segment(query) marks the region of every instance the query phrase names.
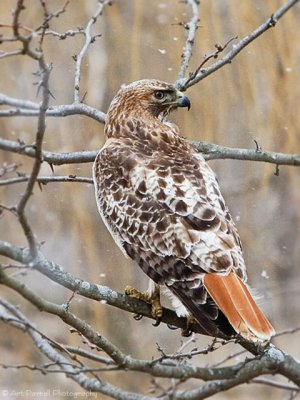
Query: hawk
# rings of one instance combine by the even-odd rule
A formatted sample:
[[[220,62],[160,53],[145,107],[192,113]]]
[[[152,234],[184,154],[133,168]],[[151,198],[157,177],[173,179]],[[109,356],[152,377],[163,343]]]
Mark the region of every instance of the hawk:
[[[178,107],[190,107],[190,100],[172,84],[154,80],[141,80],[122,87],[111,102],[107,115],[105,126],[106,142],[97,155],[93,168],[93,176],[98,209],[106,226],[125,256],[132,258],[150,278],[152,282],[147,292],[141,293],[129,286],[126,293],[152,303],[153,316],[159,319],[163,315],[159,300],[159,288],[163,285],[172,296],[174,306],[179,316],[185,316],[197,322],[208,335],[217,336],[219,331],[228,334],[236,333],[251,341],[268,341],[275,332],[273,327],[255,302],[246,283],[247,277],[241,242],[235,225],[222,196],[215,175],[202,156],[179,133],[178,127],[166,120],[169,113]]]

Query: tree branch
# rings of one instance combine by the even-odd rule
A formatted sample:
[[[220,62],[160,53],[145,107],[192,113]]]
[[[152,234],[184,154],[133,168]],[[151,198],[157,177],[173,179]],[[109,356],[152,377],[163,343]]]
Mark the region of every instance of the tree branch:
[[[197,0],[187,0],[187,3],[190,7],[192,11],[192,16],[189,22],[185,23],[186,24],[181,23],[187,31],[187,36],[184,48],[183,49],[181,66],[177,78],[177,82],[185,77],[186,71],[189,65],[190,60],[192,56],[192,51],[194,44],[195,40],[196,32],[198,28],[198,24],[200,20],[199,15],[199,11],[198,7],[200,2]]]
[[[50,106],[46,111],[46,116],[53,117],[64,117],[74,115],[84,115],[93,119],[101,123],[105,123],[105,113],[102,112],[94,108],[82,103],[72,103],[74,104],[66,105]],[[10,97],[0,93],[0,105],[7,105],[12,106],[16,108],[5,110],[0,110],[0,117],[11,117],[20,116],[37,117],[39,114],[39,104],[33,102],[28,100],[21,100]]]
[[[124,391],[109,383],[96,378],[90,378],[80,370],[78,366],[71,364],[67,358],[63,356],[45,339],[37,332],[34,329],[30,328],[30,321],[14,306],[4,299],[0,299],[0,304],[16,317],[18,318],[20,327],[23,326],[35,345],[39,350],[43,354],[49,359],[53,361],[60,369],[64,371],[66,376],[76,382],[80,386],[87,390],[102,393],[120,400],[153,400],[152,398]],[[0,308],[0,316],[4,321],[7,316],[2,313]]]
[[[93,179],[91,178],[75,176],[76,175],[71,175],[67,176],[38,176],[35,181],[42,185],[45,185],[49,183],[65,182],[78,183],[84,183],[93,184]],[[8,179],[0,179],[0,186],[4,186],[8,185],[21,183],[24,182],[28,182],[30,178],[31,177],[27,175],[17,177]]]
[[[0,270],[0,282],[14,290],[34,305],[41,311],[47,312],[57,316],[78,331],[92,343],[103,350],[113,359],[117,366],[121,366],[125,370],[137,371],[147,373],[157,377],[172,378],[183,380],[194,378],[212,382],[203,385],[198,389],[187,391],[177,391],[174,398],[180,400],[193,400],[205,398],[219,392],[231,388],[263,374],[277,373],[279,372],[298,385],[300,385],[300,363],[297,363],[293,358],[271,345],[269,345],[260,351],[259,356],[245,361],[229,367],[213,368],[203,368],[190,365],[174,365],[170,363],[142,360],[135,359],[123,353],[113,344],[104,337],[93,330],[91,326],[78,318],[69,311],[69,304],[65,305],[58,305],[50,302],[42,298],[32,291],[28,286],[5,274],[4,270]],[[70,367],[70,363],[66,360],[64,362],[60,361],[60,368]],[[38,333],[31,328],[31,323],[27,323],[26,327],[33,335]],[[71,376],[81,376],[80,370],[73,374]],[[88,286],[86,281],[85,286]]]
[[[231,63],[234,58],[248,45],[264,33],[269,29],[275,26],[281,17],[282,18],[285,13],[299,2],[299,0],[288,0],[284,5],[279,8],[261,25],[248,35],[246,36],[237,43],[233,45],[231,50],[222,58],[206,68],[200,69],[196,75],[191,78],[183,78],[176,81],[176,85],[180,90],[185,91],[185,90],[199,82],[206,77],[224,66]]]
[[[40,252],[33,262],[29,256],[29,249],[15,246],[7,242],[0,241],[0,254],[4,256],[19,262],[31,268],[35,269],[53,281],[74,292],[80,295],[97,301],[104,302],[107,304],[135,314],[139,314],[149,318],[153,319],[150,306],[144,302],[116,292],[109,288],[101,285],[96,285],[85,281],[66,272],[58,265],[45,259],[41,252]],[[178,318],[175,312],[165,308],[162,322],[182,329],[186,328],[186,318]],[[201,333],[205,334],[200,327],[195,327],[195,332]]]
[[[29,245],[31,256],[34,258],[37,254],[37,248],[35,238],[25,213],[25,208],[33,191],[34,186],[41,167],[42,159],[42,147],[43,139],[46,127],[45,120],[46,111],[49,105],[50,92],[49,89],[49,78],[51,67],[46,64],[42,49],[42,36],[40,42],[39,50],[32,50],[30,44],[32,36],[24,36],[20,34],[19,29],[20,24],[19,20],[21,13],[24,9],[24,0],[18,0],[17,5],[13,13],[13,20],[12,27],[14,35],[23,45],[23,49],[22,53],[37,61],[39,66],[39,74],[41,77],[38,88],[42,90],[42,101],[38,108],[39,113],[38,116],[37,131],[35,141],[35,157],[31,173],[29,177],[27,185],[18,203],[15,208],[21,225]],[[25,104],[28,106],[29,102]]]
[[[111,0],[102,0],[98,2],[98,7],[94,15],[90,19],[86,27],[83,31],[85,38],[85,42],[79,54],[75,56],[76,64],[74,82],[74,103],[76,104],[81,102],[80,93],[80,88],[81,68],[83,59],[87,52],[90,45],[94,42],[96,37],[91,35],[91,28],[96,22],[98,18],[102,13],[105,6],[111,3]]]
[[[197,148],[204,156],[206,160],[219,159],[226,159],[245,160],[263,162],[270,163],[278,165],[300,166],[300,154],[291,154],[281,153],[252,149],[232,148],[204,142],[192,141],[193,146]]]
[[[251,149],[232,148],[209,143],[208,142],[190,141],[191,144],[203,155],[206,160],[217,159],[226,159],[245,160],[272,163],[278,165],[300,166],[300,154],[290,154],[273,152]],[[87,151],[64,153],[60,153],[43,151],[43,160],[54,165],[60,165],[76,163],[80,163],[93,162],[98,152],[99,151]],[[0,138],[0,149],[28,156],[34,158],[35,156],[35,150],[33,146],[21,144],[16,142]]]

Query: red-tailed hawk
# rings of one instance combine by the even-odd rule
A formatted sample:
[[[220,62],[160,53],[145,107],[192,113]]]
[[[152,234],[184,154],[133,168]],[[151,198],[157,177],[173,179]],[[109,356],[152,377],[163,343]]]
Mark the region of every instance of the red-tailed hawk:
[[[154,282],[148,299],[156,308],[156,317],[160,316],[160,310],[156,303],[158,298],[158,286],[166,286],[176,300],[174,304],[178,315],[192,316],[208,334],[214,336],[220,330],[226,334],[236,332],[248,340],[259,341],[269,340],[274,333],[274,329],[255,302],[245,283],[247,278],[240,239],[237,230],[225,204],[214,174],[201,155],[179,135],[178,128],[165,120],[170,111],[178,107],[190,107],[190,101],[171,84],[155,80],[141,80],[122,87],[112,101],[108,111],[105,126],[107,141],[96,157],[93,172],[98,208],[104,222],[115,240],[125,255],[131,257]],[[137,291],[129,290],[135,296]],[[148,298],[144,293],[140,298]]]

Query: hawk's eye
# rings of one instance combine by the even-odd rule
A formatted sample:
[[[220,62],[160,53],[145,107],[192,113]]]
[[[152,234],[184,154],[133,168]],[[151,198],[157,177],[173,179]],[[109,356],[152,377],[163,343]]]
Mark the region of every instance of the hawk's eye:
[[[154,93],[154,97],[158,100],[162,100],[165,96],[165,92],[163,91],[157,91]]]

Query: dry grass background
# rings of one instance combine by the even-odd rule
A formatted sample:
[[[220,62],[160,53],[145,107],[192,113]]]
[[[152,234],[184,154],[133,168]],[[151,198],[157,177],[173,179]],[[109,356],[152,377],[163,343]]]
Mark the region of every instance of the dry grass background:
[[[183,135],[194,140],[204,140],[228,146],[254,148],[254,138],[266,150],[293,153],[300,152],[300,58],[299,7],[295,7],[277,25],[243,51],[232,63],[187,91],[193,105],[190,113],[180,110],[173,116]],[[224,196],[237,223],[243,243],[251,283],[262,296],[261,303],[278,331],[300,325],[299,225],[300,213],[300,189],[299,168],[281,166],[279,176],[274,175],[274,165],[241,161],[219,160],[210,163],[217,173]],[[94,29],[103,35],[91,47],[84,62],[80,93],[87,92],[85,102],[105,112],[120,84],[143,78],[156,78],[174,82],[178,73],[185,31],[177,22],[188,21],[189,9],[183,2],[168,0],[160,1],[128,0],[115,2],[113,6],[107,8]],[[35,189],[28,211],[38,238],[45,241],[43,248],[45,255],[76,276],[122,291],[127,283],[142,288],[148,281],[130,261],[124,259],[98,217],[92,185],[74,183],[54,184]],[[127,352],[137,357],[145,358],[157,355],[156,342],[169,353],[180,347],[180,333],[168,330],[165,326],[153,328],[150,321],[135,322],[129,314],[76,296],[72,303],[73,310]],[[200,6],[201,20],[190,70],[197,67],[204,54],[214,50],[214,43],[223,44],[233,36],[243,37],[264,21],[283,1],[274,0],[256,1],[203,1]],[[104,141],[103,126],[83,115],[64,118],[48,118],[44,149],[65,152],[100,148]],[[72,103],[74,68],[73,55],[80,51],[83,41],[81,37],[62,40],[47,36],[45,43],[46,61],[54,63],[49,86],[53,94],[52,105]],[[0,91],[12,97],[36,100],[34,63],[25,56],[0,60]],[[16,390],[58,388],[81,391],[61,375],[43,376],[37,372],[1,370],[0,388],[9,386]],[[1,359],[7,363],[39,363],[44,362],[25,337],[2,324],[0,328]],[[57,340],[79,344],[81,340],[60,325],[56,319],[38,312],[13,293],[1,287],[39,327]],[[86,24],[96,7],[96,1],[72,0],[65,14],[53,21],[52,29],[63,32]],[[36,118],[15,117],[0,119],[0,136],[12,140],[20,139],[29,145],[35,140]],[[58,302],[66,301],[70,293],[35,272],[29,272],[23,279],[48,299]],[[257,398],[282,399],[283,391],[257,385],[253,388],[244,386],[218,395],[214,399],[251,399],[255,390]],[[6,213],[0,220],[0,239],[26,245],[16,219]],[[131,375],[130,380],[122,373],[107,377],[125,389],[145,391],[150,387],[150,379],[143,375]],[[25,26],[36,27],[42,19],[38,0],[30,0],[27,4],[22,20]],[[299,333],[274,339],[280,347],[295,356],[300,356]],[[72,174],[91,176],[91,164],[55,167],[55,174]],[[1,187],[0,203],[14,204],[20,195],[20,186]],[[21,171],[29,173],[32,160],[0,151],[0,162],[22,162]],[[226,346],[224,350],[196,360],[198,365],[215,362],[234,350],[237,346]],[[11,22],[12,0],[2,0],[0,4],[0,23]],[[64,1],[54,0],[48,6],[54,10],[60,7]],[[203,348],[209,340],[199,335],[197,345]],[[41,167],[44,174],[51,175],[49,165]]]

